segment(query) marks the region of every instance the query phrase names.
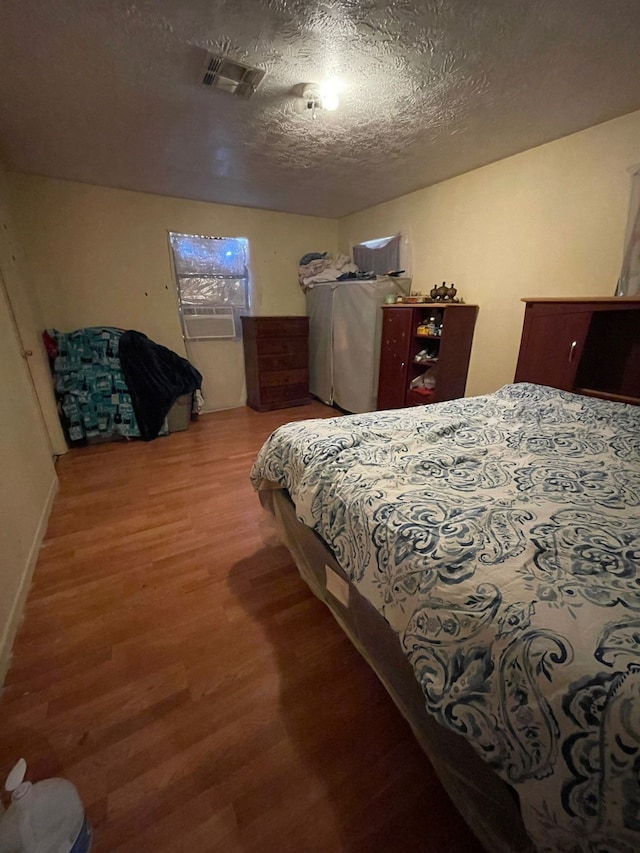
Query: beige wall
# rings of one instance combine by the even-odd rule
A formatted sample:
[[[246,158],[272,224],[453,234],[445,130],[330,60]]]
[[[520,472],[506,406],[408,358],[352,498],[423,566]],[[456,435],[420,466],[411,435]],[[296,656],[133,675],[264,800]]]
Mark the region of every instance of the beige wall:
[[[46,525],[57,481],[51,455],[51,449],[36,396],[22,352],[7,295],[10,286],[24,312],[33,303],[28,293],[28,281],[20,275],[18,246],[12,232],[4,198],[2,173],[0,171],[0,391],[2,398],[0,411],[0,685],[4,678],[12,642]],[[35,327],[31,330],[35,338]]]
[[[335,251],[337,243],[337,222],[333,220],[197,202],[15,174],[10,176],[12,205],[21,236],[29,242],[28,261],[42,309],[45,325],[68,331],[85,326],[102,325],[138,329],[165,346],[184,354],[167,240],[168,231],[210,235],[247,237],[250,242],[251,270],[254,287],[254,312],[260,314],[304,314],[304,298],[297,282],[297,260],[308,251]],[[189,354],[203,374],[207,410],[245,404],[242,345],[237,341],[197,342]]]
[[[339,246],[347,254],[354,243],[399,232],[410,237],[413,260],[413,291],[426,293],[440,281],[454,282],[465,301],[480,305],[466,394],[487,393],[513,380],[524,313],[521,297],[551,295],[566,296],[613,295],[620,268],[630,186],[629,167],[640,160],[640,111],[348,217],[339,223]]]
[[[41,415],[44,421],[52,453],[59,456],[68,450],[59,421],[48,358],[42,342],[42,331],[44,327],[39,303],[32,282],[27,273],[22,241],[18,241],[8,200],[9,196],[7,174],[0,166],[0,214],[2,233],[0,244],[0,267],[3,271],[6,290],[18,331],[20,343],[25,352],[31,353],[26,360],[36,393]]]

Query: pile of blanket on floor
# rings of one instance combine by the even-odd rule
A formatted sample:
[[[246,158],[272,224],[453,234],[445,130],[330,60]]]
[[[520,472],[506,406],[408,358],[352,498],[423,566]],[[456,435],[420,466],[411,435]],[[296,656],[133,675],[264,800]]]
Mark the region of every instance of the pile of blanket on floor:
[[[139,437],[147,441],[167,433],[166,416],[177,398],[201,390],[202,376],[188,361],[165,347],[155,343],[142,333],[107,327],[90,327],[67,333],[49,330],[45,333],[45,342],[50,359],[61,421],[70,444],[121,436],[128,438]]]

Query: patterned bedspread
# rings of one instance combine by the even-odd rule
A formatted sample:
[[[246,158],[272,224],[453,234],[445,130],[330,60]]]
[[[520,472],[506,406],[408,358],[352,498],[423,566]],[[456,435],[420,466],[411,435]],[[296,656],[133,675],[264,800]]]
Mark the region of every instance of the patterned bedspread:
[[[289,424],[278,429],[263,446],[251,474],[256,489],[274,482],[289,490],[299,518],[323,537],[359,591],[379,610],[397,634],[424,691],[427,709],[444,725],[466,737],[481,756],[518,792],[526,828],[540,851],[631,853],[640,850],[640,408],[585,398],[540,386],[521,384],[504,387],[495,394],[424,407]]]

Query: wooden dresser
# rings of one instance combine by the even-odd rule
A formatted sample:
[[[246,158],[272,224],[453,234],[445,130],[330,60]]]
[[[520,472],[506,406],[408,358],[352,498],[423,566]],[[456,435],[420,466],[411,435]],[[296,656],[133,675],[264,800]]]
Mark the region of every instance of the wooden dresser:
[[[309,319],[305,316],[241,316],[242,322],[247,393],[247,405],[258,411],[262,411],[310,404],[309,388],[308,348]]]
[[[593,298],[557,298],[523,299],[526,304],[524,325],[515,377],[516,382],[523,381],[546,385],[585,395],[640,405],[640,297]]]

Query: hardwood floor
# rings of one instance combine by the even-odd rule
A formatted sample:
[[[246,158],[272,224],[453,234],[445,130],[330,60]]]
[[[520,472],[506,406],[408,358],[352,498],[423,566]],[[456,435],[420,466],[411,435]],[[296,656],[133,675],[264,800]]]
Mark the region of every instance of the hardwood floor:
[[[262,511],[247,477],[256,452],[272,430],[285,421],[338,414],[317,402],[310,406],[262,414],[246,409],[205,415],[187,431],[148,443],[111,444],[72,452],[58,462],[60,486],[0,701],[0,773],[4,774],[21,754],[29,761],[31,780],[62,774],[77,784],[95,829],[95,853],[196,851],[309,853],[313,851],[475,853],[481,849],[443,791],[409,729],[373,673],[350,644],[327,609],[311,595],[283,546],[264,545]]]

